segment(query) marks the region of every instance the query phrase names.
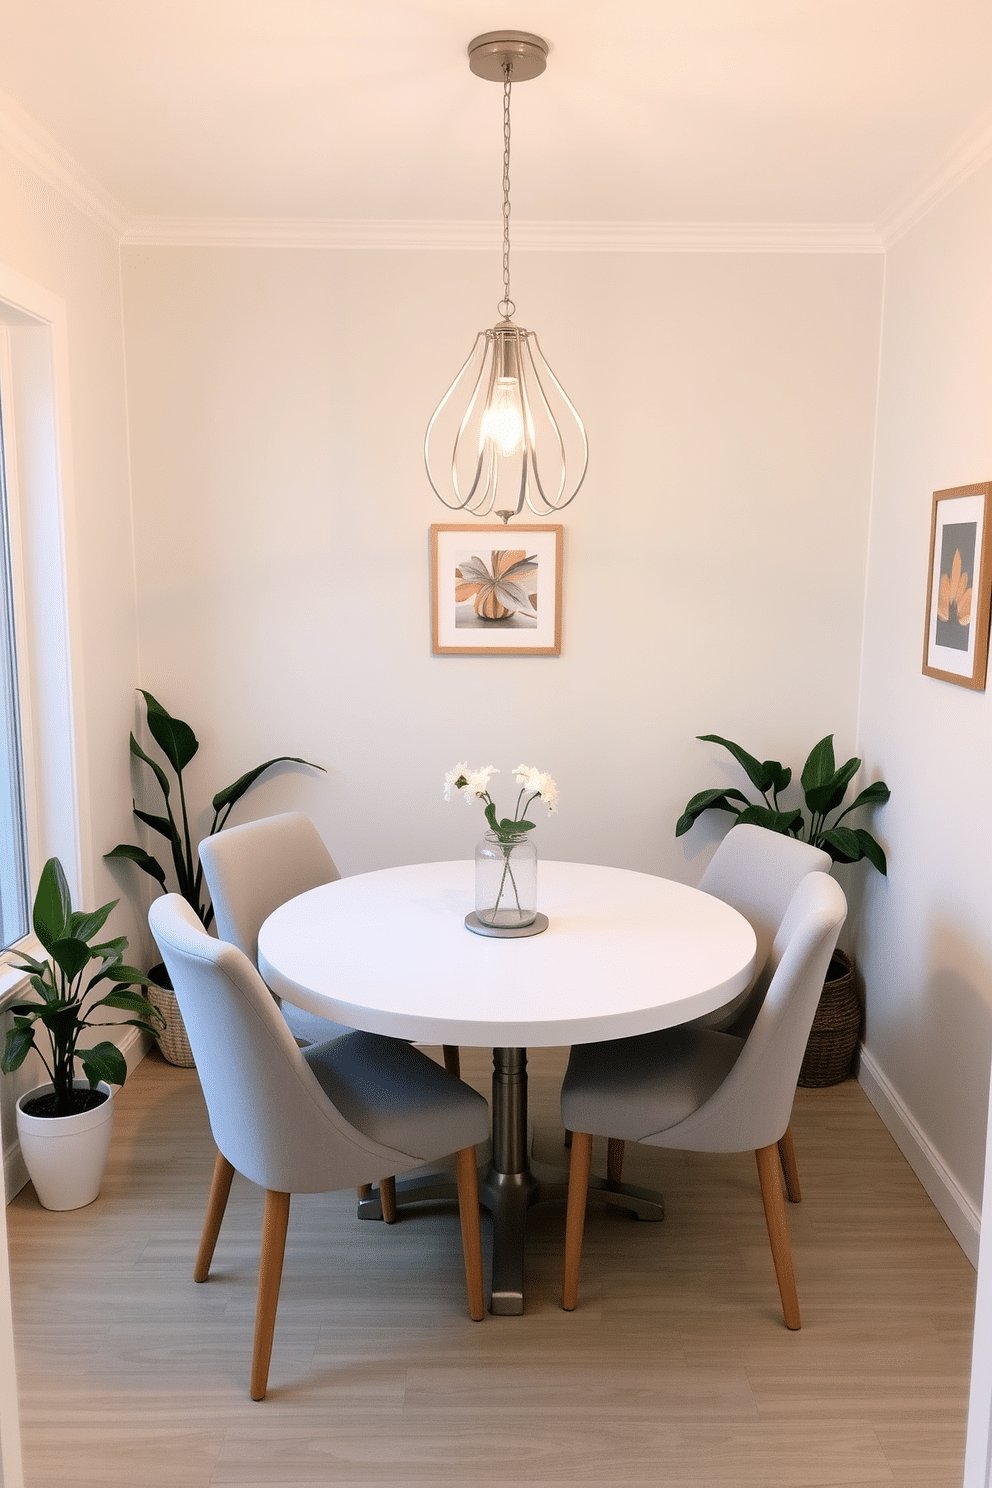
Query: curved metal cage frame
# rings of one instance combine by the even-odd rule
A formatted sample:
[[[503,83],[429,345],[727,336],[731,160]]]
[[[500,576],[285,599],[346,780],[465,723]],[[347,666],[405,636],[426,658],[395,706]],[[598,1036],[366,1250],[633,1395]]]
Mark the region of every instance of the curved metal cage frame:
[[[497,515],[505,523],[525,507],[542,517],[560,511],[573,500],[584,480],[588,465],[588,442],[580,416],[541,352],[536,334],[506,320],[478,334],[472,350],[436,409],[427,428],[424,448],[427,476],[436,495],[450,509],[480,516]],[[518,435],[508,449],[498,435],[501,419]]]

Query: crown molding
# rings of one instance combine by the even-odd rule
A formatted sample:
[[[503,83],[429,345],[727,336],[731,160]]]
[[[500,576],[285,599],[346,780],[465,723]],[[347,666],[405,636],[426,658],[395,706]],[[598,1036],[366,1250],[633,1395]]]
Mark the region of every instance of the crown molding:
[[[501,227],[497,221],[328,220],[237,218],[204,219],[149,217],[132,219],[121,235],[122,244],[147,246],[254,247],[310,247],[363,250],[466,250],[499,251]],[[525,251],[640,253],[697,252],[878,253],[883,248],[875,228],[868,224],[688,223],[628,222],[517,222],[514,227],[514,248]]]
[[[313,247],[364,250],[499,251],[501,225],[496,221],[447,221],[232,218],[198,218],[133,215],[8,96],[0,91],[0,145],[121,245],[208,247]],[[513,243],[518,250],[565,252],[883,253],[941,201],[992,158],[992,110],[915,183],[911,190],[888,209],[877,223],[837,223],[516,222]]]
[[[5,94],[0,91],[0,146],[55,190],[111,237],[119,242],[130,219],[127,209],[82,168],[55,140],[44,131]]]
[[[964,136],[921,177],[907,194],[892,205],[876,226],[882,249],[886,250],[920,221],[946,196],[992,159],[992,111],[988,111],[978,125]]]

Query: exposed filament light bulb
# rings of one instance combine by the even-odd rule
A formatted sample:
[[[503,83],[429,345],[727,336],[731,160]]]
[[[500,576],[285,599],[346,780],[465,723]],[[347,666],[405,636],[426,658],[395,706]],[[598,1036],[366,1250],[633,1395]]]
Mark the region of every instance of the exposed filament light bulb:
[[[523,446],[524,432],[519,383],[515,377],[501,377],[496,380],[494,389],[482,421],[481,433],[484,439],[491,440],[498,454],[502,456],[508,456],[519,453]]]

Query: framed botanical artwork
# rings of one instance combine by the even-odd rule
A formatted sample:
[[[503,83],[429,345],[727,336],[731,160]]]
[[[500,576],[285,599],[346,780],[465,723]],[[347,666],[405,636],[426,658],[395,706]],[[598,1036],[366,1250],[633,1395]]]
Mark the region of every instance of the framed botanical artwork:
[[[563,527],[559,525],[497,525],[434,524],[430,530],[432,622],[432,649],[434,654],[560,655],[561,648],[561,619]]]
[[[924,674],[977,690],[984,690],[986,683],[992,587],[992,537],[989,506],[992,481],[934,492],[933,501],[923,667]]]

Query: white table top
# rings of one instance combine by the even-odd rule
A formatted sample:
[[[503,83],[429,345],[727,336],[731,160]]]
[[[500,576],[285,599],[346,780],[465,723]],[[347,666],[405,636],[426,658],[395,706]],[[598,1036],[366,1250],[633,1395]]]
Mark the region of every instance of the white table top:
[[[265,922],[259,934],[259,966],[270,987],[289,1001],[351,1027],[427,1043],[504,1047],[557,1046],[635,1035],[684,1022],[726,1004],[752,980],[756,938],[747,920],[722,901],[676,882],[628,870],[580,864],[539,861],[538,907],[551,921],[546,932],[529,938],[495,939],[471,933],[463,918],[474,906],[474,863],[458,861],[398,867],[346,878],[308,892],[280,907]]]

